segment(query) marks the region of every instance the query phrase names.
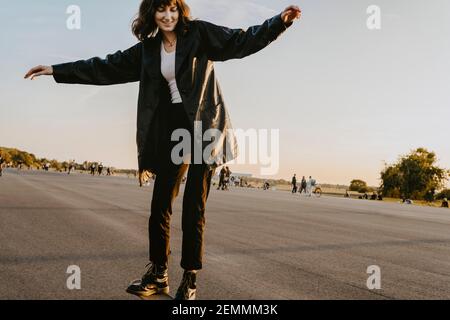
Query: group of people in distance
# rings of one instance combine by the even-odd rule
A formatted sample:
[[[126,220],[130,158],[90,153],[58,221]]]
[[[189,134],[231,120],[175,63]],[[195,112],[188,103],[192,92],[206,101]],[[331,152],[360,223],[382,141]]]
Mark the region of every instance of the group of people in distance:
[[[98,175],[102,175],[104,167],[102,162],[101,162],[98,164],[92,163],[90,167],[90,174],[94,176],[97,172]],[[108,167],[106,169],[106,174],[107,176],[111,176],[113,173],[113,172],[112,168]]]
[[[314,190],[313,189],[316,185],[316,180],[311,177],[310,175],[308,180],[307,181],[304,175],[300,183],[300,189],[298,188],[296,175],[295,173],[291,180],[292,188],[292,194],[297,193],[297,190],[301,195],[303,192],[307,195],[311,197]]]

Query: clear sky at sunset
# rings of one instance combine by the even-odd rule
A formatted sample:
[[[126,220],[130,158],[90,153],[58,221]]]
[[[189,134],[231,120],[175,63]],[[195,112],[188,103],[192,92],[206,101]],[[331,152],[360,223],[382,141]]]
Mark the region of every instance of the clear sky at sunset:
[[[230,27],[247,28],[279,13],[289,4],[300,5],[304,16],[269,47],[251,57],[215,64],[234,128],[280,129],[280,171],[273,177],[289,179],[293,174],[313,176],[320,182],[348,184],[354,178],[364,179],[371,185],[378,185],[379,173],[385,162],[393,162],[400,155],[422,146],[436,152],[442,167],[450,168],[449,128],[450,120],[450,2],[446,0],[421,1],[391,0],[314,0],[306,1],[186,0],[192,10],[193,17]],[[137,168],[135,137],[138,83],[106,87],[55,84],[52,77],[41,77],[34,81],[23,80],[23,76],[30,67],[39,64],[48,65],[99,56],[128,48],[137,41],[130,32],[131,22],[141,1],[81,0],[70,1],[54,0],[26,0],[12,1],[0,0],[0,56],[1,66],[0,89],[0,146],[14,147],[58,160],[97,161],[120,168]],[[81,8],[81,30],[68,30],[66,8],[74,4]],[[381,30],[369,30],[366,25],[368,5],[381,7]],[[259,166],[233,166],[231,170],[259,175]]]

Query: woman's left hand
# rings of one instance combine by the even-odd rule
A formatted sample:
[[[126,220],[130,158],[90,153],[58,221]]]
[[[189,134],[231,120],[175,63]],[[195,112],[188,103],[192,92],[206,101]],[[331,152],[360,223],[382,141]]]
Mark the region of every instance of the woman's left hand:
[[[300,19],[301,15],[301,10],[298,6],[292,5],[288,7],[282,12],[281,17],[284,23],[287,24],[288,24],[292,22],[296,19]]]
[[[140,187],[142,187],[150,180],[151,176],[151,175],[148,171],[144,170],[140,171],[139,172],[138,178]]]

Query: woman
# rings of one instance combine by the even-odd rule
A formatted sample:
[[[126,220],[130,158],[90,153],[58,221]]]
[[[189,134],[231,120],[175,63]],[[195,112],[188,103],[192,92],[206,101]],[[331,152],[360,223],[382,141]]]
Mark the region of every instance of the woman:
[[[184,0],[143,0],[138,15],[132,26],[133,33],[140,41],[131,48],[109,55],[104,59],[96,58],[50,66],[38,66],[30,70],[25,77],[33,79],[41,75],[53,75],[56,82],[98,85],[109,85],[140,81],[137,128],[138,159],[140,178],[148,172],[156,174],[149,223],[150,261],[148,270],[141,280],[132,282],[127,291],[142,297],[169,291],[168,278],[169,239],[172,204],[178,193],[181,180],[187,171],[187,178],[183,200],[182,227],[183,233],[181,266],[184,270],[183,278],[176,294],[176,299],[196,299],[196,272],[202,268],[203,242],[203,233],[205,225],[205,206],[209,192],[211,179],[217,167],[237,157],[237,149],[229,118],[218,83],[215,76],[213,61],[223,61],[248,56],[264,48],[290,26],[294,20],[300,18],[301,12],[297,6],[290,6],[281,13],[258,26],[253,26],[246,31],[222,27],[203,21],[190,19],[190,11]],[[200,147],[206,154],[200,161],[193,159],[195,152],[181,150],[184,162],[175,161],[171,150],[176,146],[171,136],[175,129],[183,129],[194,137],[193,148]],[[214,136],[212,148],[207,150],[205,140],[197,139],[199,131],[201,137],[210,129],[219,134]]]
[[[0,178],[2,176],[3,164],[4,161],[0,153]]]

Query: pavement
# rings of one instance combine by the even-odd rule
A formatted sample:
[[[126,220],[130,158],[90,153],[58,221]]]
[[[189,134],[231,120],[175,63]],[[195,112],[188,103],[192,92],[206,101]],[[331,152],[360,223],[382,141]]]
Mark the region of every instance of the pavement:
[[[209,300],[274,299],[450,299],[450,210],[446,209],[323,196],[311,198],[281,191],[249,189],[233,189],[229,191],[219,191],[212,188],[207,205],[204,268],[198,275],[198,298]],[[147,229],[153,185],[139,189],[136,180],[123,177],[93,177],[88,175],[6,169],[0,183],[0,299],[137,299],[124,292],[129,282],[142,276],[148,259],[148,240]],[[171,291],[175,293],[183,273],[179,265],[181,253],[181,208],[183,187],[174,205],[171,235],[172,253],[169,268]],[[366,282],[370,276],[367,272],[370,266],[379,266],[381,289],[369,289]],[[80,290],[69,290],[67,283],[72,274],[67,272],[70,266],[77,266],[81,272]]]

